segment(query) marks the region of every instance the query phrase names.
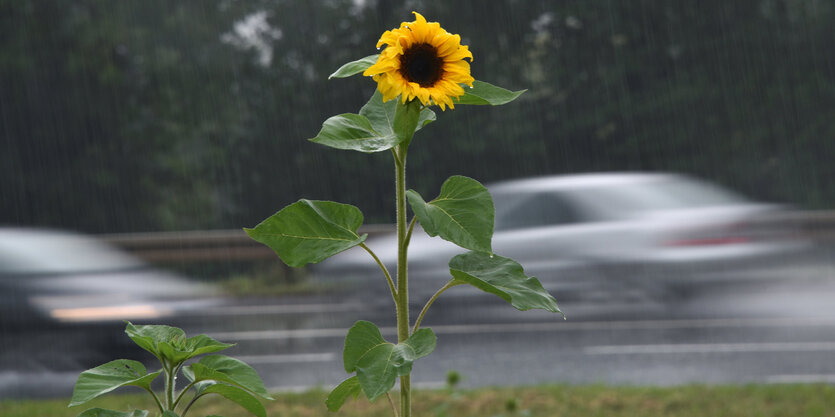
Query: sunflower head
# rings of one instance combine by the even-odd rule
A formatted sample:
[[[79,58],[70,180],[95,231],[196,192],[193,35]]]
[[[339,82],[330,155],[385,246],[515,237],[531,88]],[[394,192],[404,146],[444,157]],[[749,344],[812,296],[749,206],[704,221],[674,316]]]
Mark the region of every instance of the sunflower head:
[[[376,82],[385,102],[400,96],[404,103],[416,98],[424,105],[437,104],[444,110],[446,106],[454,108],[453,99],[465,94],[461,84],[472,86],[474,79],[470,74],[470,63],[473,57],[467,46],[460,44],[460,36],[448,33],[436,22],[429,22],[419,13],[413,12],[416,18],[414,22],[403,22],[400,27],[384,32],[377,44],[378,48],[385,46],[376,63],[364,71],[363,75],[372,77]]]

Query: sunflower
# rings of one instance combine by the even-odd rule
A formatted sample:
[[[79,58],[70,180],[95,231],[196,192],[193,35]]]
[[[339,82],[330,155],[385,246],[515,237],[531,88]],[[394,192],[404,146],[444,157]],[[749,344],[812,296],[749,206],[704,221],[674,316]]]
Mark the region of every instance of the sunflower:
[[[444,111],[446,106],[454,109],[453,100],[465,93],[461,83],[471,87],[474,79],[470,74],[470,63],[473,57],[467,46],[460,44],[460,35],[450,34],[436,22],[429,22],[419,13],[413,12],[416,18],[414,22],[402,22],[400,27],[385,32],[378,41],[377,48],[386,45],[385,49],[381,52],[376,63],[364,71],[363,75],[372,77],[376,82],[385,102],[400,96],[404,104],[417,97],[423,105],[438,104]]]

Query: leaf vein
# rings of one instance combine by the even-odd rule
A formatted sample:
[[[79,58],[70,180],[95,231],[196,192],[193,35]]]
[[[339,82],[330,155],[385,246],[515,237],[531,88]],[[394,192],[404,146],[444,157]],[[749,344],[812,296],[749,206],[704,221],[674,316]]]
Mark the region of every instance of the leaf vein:
[[[263,235],[273,236],[277,236],[293,238],[308,240],[325,240],[342,241],[349,242],[355,239],[335,238],[329,237],[325,237],[313,236],[315,237],[305,236],[291,235],[283,233],[272,233],[264,232]],[[359,238],[359,236],[354,233],[355,238]]]
[[[345,231],[351,234],[357,238],[359,238],[359,236],[353,231],[349,229],[331,221],[326,216],[321,210],[320,208],[311,205],[311,206],[316,213],[322,218],[326,220],[329,224]]]
[[[462,225],[451,215],[449,213],[439,206],[432,204],[432,206],[436,208],[442,212],[454,223],[461,229],[463,233],[467,235],[471,238],[475,239],[475,237]]]

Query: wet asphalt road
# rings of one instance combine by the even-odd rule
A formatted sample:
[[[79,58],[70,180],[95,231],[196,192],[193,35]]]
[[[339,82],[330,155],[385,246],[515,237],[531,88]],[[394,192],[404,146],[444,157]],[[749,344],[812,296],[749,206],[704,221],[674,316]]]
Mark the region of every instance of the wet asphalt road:
[[[424,320],[424,327],[431,327],[438,336],[438,346],[431,356],[416,363],[413,378],[417,385],[442,387],[446,372],[454,369],[464,376],[464,386],[515,385],[541,383],[594,383],[667,385],[689,383],[723,383],[835,381],[835,280],[832,268],[821,267],[815,270],[797,271],[793,279],[759,284],[714,287],[669,303],[649,299],[569,301],[560,304],[568,319],[542,311],[519,312],[496,297],[456,287],[439,300]],[[239,341],[234,353],[257,366],[269,386],[279,389],[295,389],[319,385],[332,386],[346,377],[341,365],[342,341],[347,328],[357,319],[371,320],[383,329],[384,334],[394,340],[394,320],[390,305],[377,303],[371,307],[360,298],[337,301],[325,299],[297,306],[302,311],[307,308],[324,310],[312,316],[288,308],[263,321],[269,328],[233,329],[211,332],[216,338]],[[244,308],[238,322],[248,320]],[[260,307],[250,306],[252,313]]]
[[[550,383],[594,383],[659,385],[694,383],[781,383],[835,381],[835,267],[829,262],[781,272],[777,279],[757,280],[746,284],[699,286],[685,296],[665,300],[634,294],[610,294],[597,297],[561,297],[559,286],[554,292],[568,319],[542,311],[519,312],[497,297],[457,286],[438,300],[424,320],[424,327],[431,327],[438,336],[438,346],[430,356],[415,363],[413,377],[416,386],[442,387],[446,372],[454,370],[462,374],[464,387]],[[176,320],[190,334],[205,333],[222,341],[239,343],[224,353],[243,359],[254,366],[272,390],[295,390],[316,386],[331,387],[348,376],[342,369],[341,354],[344,335],[352,323],[360,319],[375,322],[390,340],[394,339],[394,313],[392,303],[384,294],[370,297],[358,295],[298,296],[274,299],[229,299],[189,317]],[[80,369],[60,371],[0,370],[0,397],[28,396],[35,390],[46,395],[68,396]],[[754,271],[765,276],[775,271]]]

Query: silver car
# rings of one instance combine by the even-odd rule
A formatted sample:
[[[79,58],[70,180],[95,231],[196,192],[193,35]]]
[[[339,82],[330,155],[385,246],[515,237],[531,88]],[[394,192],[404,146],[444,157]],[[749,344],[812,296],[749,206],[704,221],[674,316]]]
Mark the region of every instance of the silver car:
[[[636,287],[667,294],[673,290],[686,289],[688,284],[745,279],[762,279],[775,272],[770,266],[783,264],[809,246],[788,223],[781,222],[779,215],[787,210],[784,206],[756,202],[713,184],[682,175],[655,173],[607,173],[554,176],[508,181],[486,186],[493,197],[496,211],[493,252],[519,261],[529,275],[537,276],[546,287],[562,295],[581,294],[591,288],[618,291]],[[433,291],[449,278],[447,263],[450,258],[463,250],[448,242],[416,230],[409,248],[410,277],[414,278],[413,292]],[[366,252],[355,248],[324,262],[318,270],[324,276],[363,278],[377,274]],[[396,237],[386,236],[370,240],[368,244],[391,270],[396,263]]]
[[[179,275],[157,269],[92,237],[65,231],[25,228],[0,228],[0,369],[34,368],[57,369],[96,365],[103,359],[112,359],[113,352],[131,346],[119,337],[124,328],[123,319],[145,323],[169,320],[187,312],[192,312],[212,303],[210,288],[194,283]]]

